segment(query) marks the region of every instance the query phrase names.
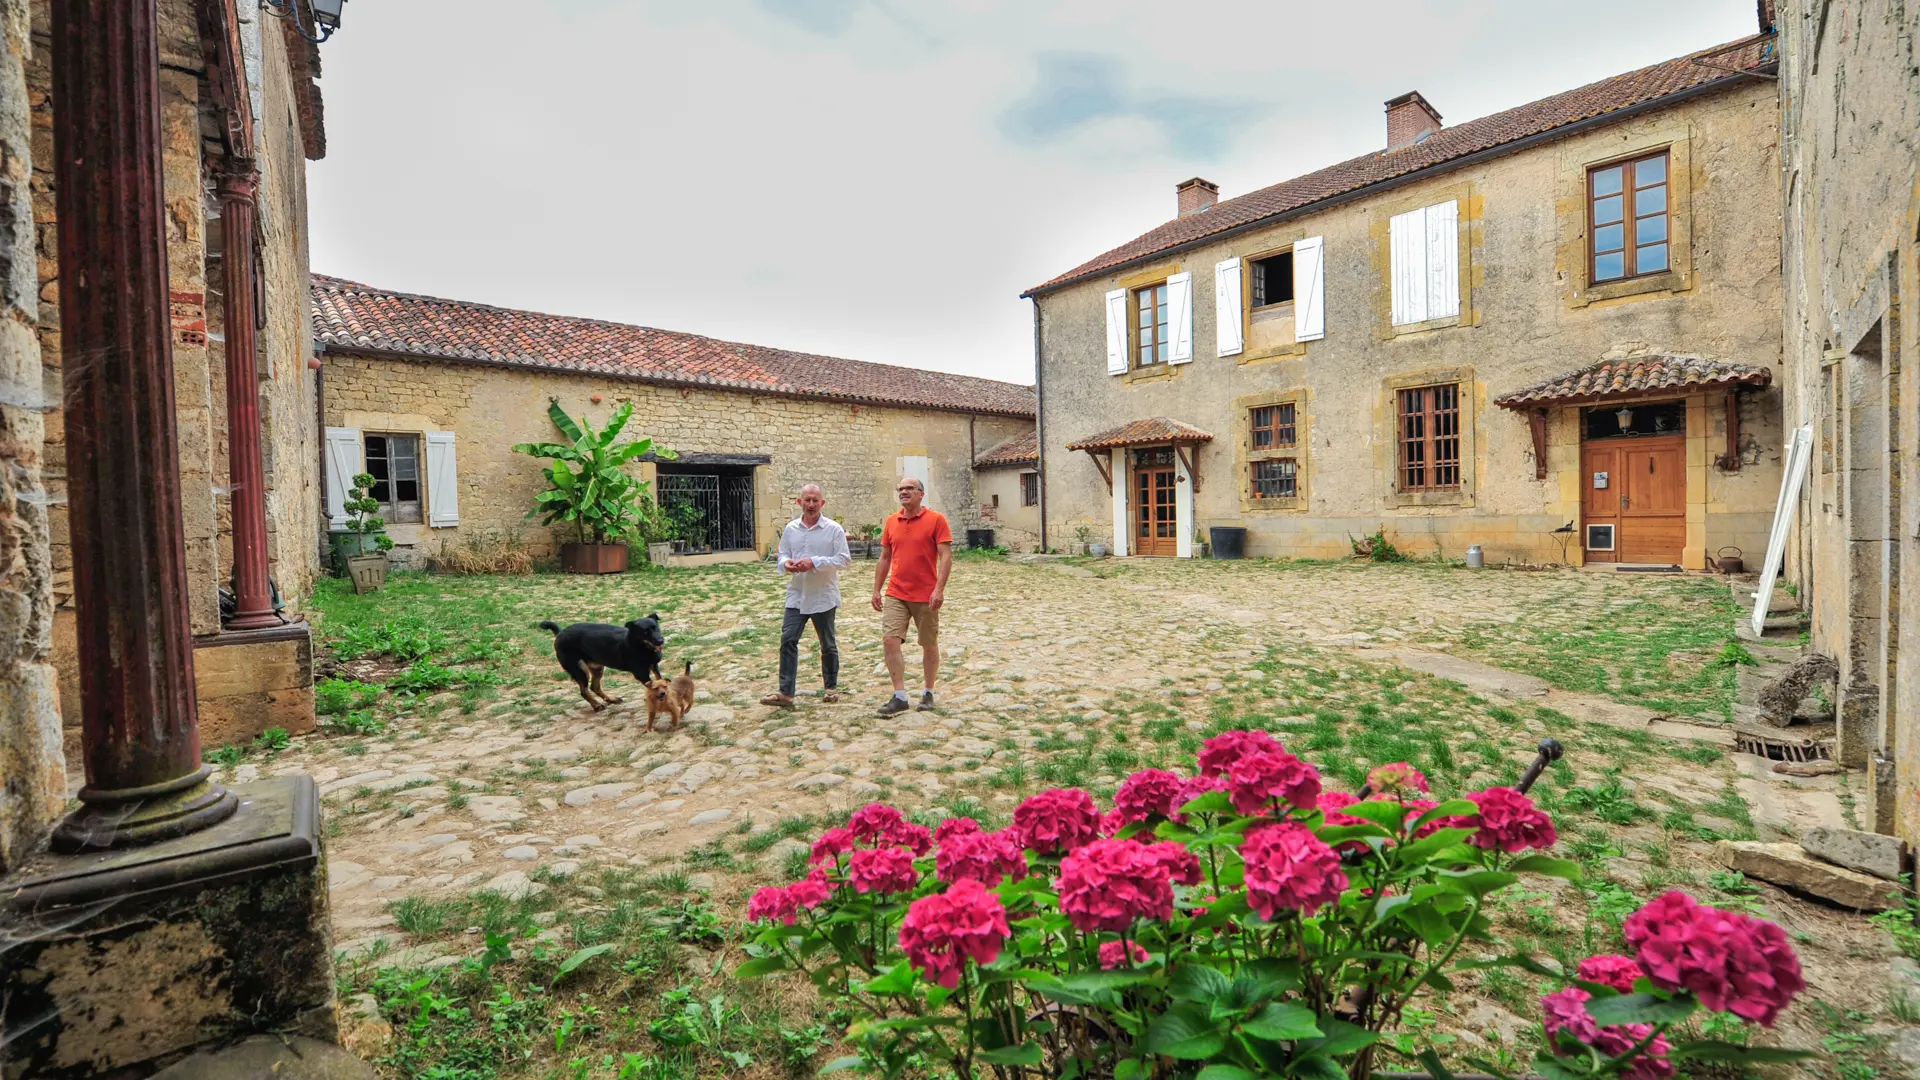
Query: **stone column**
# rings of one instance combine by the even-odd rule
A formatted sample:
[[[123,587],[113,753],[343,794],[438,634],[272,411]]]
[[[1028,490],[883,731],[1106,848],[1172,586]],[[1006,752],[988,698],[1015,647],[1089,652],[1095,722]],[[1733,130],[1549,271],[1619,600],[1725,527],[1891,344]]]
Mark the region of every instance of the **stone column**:
[[[70,516],[86,786],[79,795],[84,805],[55,828],[54,847],[62,852],[140,844],[192,832],[231,817],[238,800],[208,779],[212,770],[201,762],[190,628],[170,334],[168,269],[163,194],[157,0],[61,0],[52,10],[55,175]]]
[[[218,177],[218,191],[221,202],[223,302],[225,330],[226,409],[236,610],[227,627],[236,631],[279,626],[282,620],[274,613],[270,585],[259,381],[257,367],[254,243],[256,172],[250,159],[230,160]]]

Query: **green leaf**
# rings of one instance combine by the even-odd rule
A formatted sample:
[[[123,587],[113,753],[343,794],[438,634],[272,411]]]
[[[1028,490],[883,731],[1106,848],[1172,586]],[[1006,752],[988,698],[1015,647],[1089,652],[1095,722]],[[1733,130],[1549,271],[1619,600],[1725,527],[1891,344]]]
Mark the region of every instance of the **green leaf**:
[[[1590,1000],[1585,1003],[1586,1010],[1598,1026],[1605,1027],[1635,1023],[1665,1023],[1682,1021],[1696,1011],[1698,1005],[1691,995],[1682,995],[1667,1000],[1650,993],[1634,993]]]
[[[1531,855],[1517,860],[1507,867],[1514,872],[1529,873],[1562,879],[1571,882],[1578,882],[1582,879],[1579,865],[1571,860],[1542,855]]]
[[[1151,981],[1157,977],[1156,973],[1139,971],[1090,971],[1065,976],[1057,980],[1061,986],[1084,991],[1114,989],[1137,985]]]
[[[1256,1073],[1236,1065],[1208,1065],[1198,1073],[1194,1080],[1256,1080]]]
[[[1410,828],[1415,829],[1430,822],[1443,818],[1471,816],[1478,814],[1478,807],[1468,799],[1454,799],[1445,801],[1427,810],[1412,822]]]
[[[548,414],[555,426],[571,441],[577,444],[584,436],[581,429],[556,401],[550,402]]]
[[[1241,1024],[1242,1029],[1255,1037],[1279,1041],[1289,1041],[1321,1037],[1325,1034],[1316,1023],[1317,1017],[1311,1010],[1299,1005],[1283,1003],[1270,1003],[1259,1013]]]
[[[774,955],[749,960],[740,965],[734,972],[734,977],[741,979],[754,978],[791,969],[785,956]]]
[[[578,950],[565,959],[558,968],[558,975],[563,976],[575,970],[588,961],[611,950],[615,947],[613,943],[603,943]]]
[[[1115,1080],[1137,1080],[1146,1075],[1147,1070],[1145,1064],[1138,1059],[1129,1058],[1121,1060],[1115,1067],[1114,1074]]]
[[[1397,834],[1401,824],[1407,813],[1407,808],[1399,802],[1390,800],[1375,800],[1369,799],[1339,808],[1341,813],[1360,818],[1378,825]]]
[[[900,994],[908,992],[912,987],[915,973],[912,964],[908,961],[902,960],[886,972],[865,983],[862,988],[865,992],[877,994]]]
[[[1230,795],[1224,791],[1212,791],[1203,794],[1185,804],[1180,808],[1180,812],[1185,815],[1206,813],[1221,814],[1234,813]]]
[[[1418,1059],[1426,1068],[1432,1080],[1455,1080],[1454,1074],[1444,1066],[1435,1049],[1427,1048],[1418,1054]]]
[[[1222,1051],[1226,1044],[1226,1033],[1211,1022],[1204,1007],[1188,1002],[1178,1002],[1152,1020],[1146,1030],[1145,1045],[1150,1052],[1184,1060],[1198,1060],[1210,1057]]]
[[[1480,898],[1511,884],[1518,878],[1515,874],[1503,871],[1477,869],[1458,871],[1441,871],[1436,878],[1438,883]]]
[[[976,1052],[973,1057],[976,1061],[991,1065],[1008,1065],[1015,1066],[1038,1065],[1042,1063],[1042,1049],[1038,1043],[1029,1042],[1023,1044]]]
[[[1326,1056],[1314,1055],[1295,1060],[1289,1069],[1289,1076],[1304,1078],[1317,1078],[1317,1080],[1347,1080],[1348,1075],[1345,1069]]]
[[[1211,1003],[1227,996],[1231,992],[1232,981],[1227,975],[1213,968],[1197,963],[1188,963],[1181,966],[1174,974],[1168,991],[1175,1000]]]
[[[1800,1061],[1818,1056],[1815,1052],[1775,1047],[1758,1047],[1737,1045],[1715,1040],[1698,1040],[1681,1043],[1673,1047],[1669,1057],[1678,1060],[1687,1059],[1745,1064],[1755,1064]]]
[[[1443,828],[1417,840],[1408,843],[1397,849],[1396,858],[1401,865],[1415,865],[1437,859],[1454,848],[1464,848],[1464,841],[1474,834],[1475,830],[1462,828]],[[1471,857],[1476,853],[1469,849],[1458,852],[1460,858]]]
[[[1302,1050],[1317,1055],[1339,1056],[1358,1051],[1380,1039],[1380,1034],[1337,1019],[1328,1018],[1319,1020],[1319,1025],[1325,1032],[1325,1038],[1303,1044]]]
[[[830,1073],[859,1068],[863,1065],[862,1059],[857,1055],[848,1055],[833,1059],[820,1069],[816,1075],[826,1075]]]
[[[1250,1009],[1300,984],[1299,966],[1296,962],[1270,959],[1262,959],[1245,964],[1233,979],[1229,997],[1236,1010]]]

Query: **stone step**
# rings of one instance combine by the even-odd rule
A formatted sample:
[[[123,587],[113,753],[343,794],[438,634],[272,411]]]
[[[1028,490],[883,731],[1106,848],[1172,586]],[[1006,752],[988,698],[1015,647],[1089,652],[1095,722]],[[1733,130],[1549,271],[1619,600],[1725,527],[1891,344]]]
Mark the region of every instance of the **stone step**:
[[[1897,904],[1898,887],[1889,882],[1814,858],[1797,844],[1754,841],[1721,841],[1716,846],[1716,859],[1724,866],[1756,879],[1858,911],[1885,911]]]
[[[1805,831],[1801,838],[1802,848],[1821,860],[1891,882],[1898,882],[1905,864],[1905,845],[1898,837],[1843,828],[1819,827]]]

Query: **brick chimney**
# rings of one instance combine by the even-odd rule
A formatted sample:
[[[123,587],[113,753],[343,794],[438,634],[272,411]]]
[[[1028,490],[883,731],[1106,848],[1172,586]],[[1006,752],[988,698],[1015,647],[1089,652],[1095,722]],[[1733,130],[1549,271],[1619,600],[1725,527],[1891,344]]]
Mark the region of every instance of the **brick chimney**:
[[[1218,185],[1199,177],[1194,177],[1180,183],[1176,187],[1179,218],[1211,208],[1217,201]]]
[[[1413,91],[1385,102],[1387,121],[1387,150],[1391,151],[1414,144],[1422,138],[1440,130],[1442,126],[1442,118],[1420,93]]]

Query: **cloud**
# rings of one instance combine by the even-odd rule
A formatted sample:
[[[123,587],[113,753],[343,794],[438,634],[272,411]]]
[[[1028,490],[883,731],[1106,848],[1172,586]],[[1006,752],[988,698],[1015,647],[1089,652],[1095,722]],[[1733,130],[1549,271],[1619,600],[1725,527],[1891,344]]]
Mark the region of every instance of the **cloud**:
[[[1272,106],[1235,98],[1139,92],[1128,85],[1126,62],[1113,55],[1081,52],[1048,52],[1036,58],[1037,81],[1032,91],[1003,110],[998,124],[1003,135],[1016,144],[1034,146],[1071,138],[1091,127],[1131,121],[1159,130],[1166,152],[1185,158],[1217,159],[1229,149],[1239,128],[1269,111]]]
[[[829,37],[836,37],[846,31],[860,11],[867,6],[865,0],[759,0],[760,5],[766,10],[812,32]]]

